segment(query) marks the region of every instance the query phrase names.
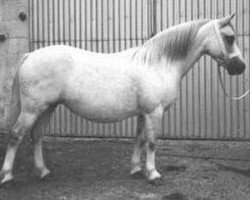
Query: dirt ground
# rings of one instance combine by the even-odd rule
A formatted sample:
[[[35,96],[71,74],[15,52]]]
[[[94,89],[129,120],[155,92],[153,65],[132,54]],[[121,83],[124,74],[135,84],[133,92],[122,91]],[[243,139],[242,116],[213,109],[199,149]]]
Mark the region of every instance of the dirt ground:
[[[15,165],[15,180],[13,184],[0,188],[0,200],[22,200],[45,200],[137,200],[224,200],[246,200],[250,199],[250,143],[244,142],[215,142],[167,141],[161,142],[157,152],[157,166],[164,179],[162,185],[158,186],[151,185],[144,179],[137,180],[132,178],[129,174],[130,170],[130,158],[132,151],[132,141],[83,141],[49,140],[44,143],[44,150],[47,164],[52,173],[51,177],[47,180],[42,181],[36,178],[33,167],[31,148],[26,141],[26,148],[22,147],[18,154]],[[5,152],[5,148],[2,144],[0,147],[0,162],[2,163]]]

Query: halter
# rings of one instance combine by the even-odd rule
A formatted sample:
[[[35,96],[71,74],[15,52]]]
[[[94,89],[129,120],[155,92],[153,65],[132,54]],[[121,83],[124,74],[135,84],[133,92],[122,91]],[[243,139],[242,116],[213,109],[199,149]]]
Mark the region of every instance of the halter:
[[[221,85],[224,93],[227,97],[233,100],[239,100],[245,97],[249,94],[249,89],[242,95],[238,97],[234,97],[227,94],[226,89],[223,83],[222,78],[221,72],[219,66],[218,67],[218,75],[220,82]],[[221,36],[220,33],[218,22],[218,20],[215,20],[214,22],[214,26],[217,39],[219,43],[221,49],[224,55],[226,56],[227,54],[226,48],[223,41]],[[238,50],[237,52],[229,54],[227,57],[229,59],[237,56],[241,54],[240,53]]]
[[[222,51],[225,56],[228,54],[226,50],[226,48],[223,41],[221,36],[220,33],[218,22],[218,20],[215,20],[214,22],[214,26],[217,39],[219,43],[220,47]],[[240,51],[235,51],[237,52],[231,53],[227,56],[228,59],[229,57],[229,59],[240,55]]]

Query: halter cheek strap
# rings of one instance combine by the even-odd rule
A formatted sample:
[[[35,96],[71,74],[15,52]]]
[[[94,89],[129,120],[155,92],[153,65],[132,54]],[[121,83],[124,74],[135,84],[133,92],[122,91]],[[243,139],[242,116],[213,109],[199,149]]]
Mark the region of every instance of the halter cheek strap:
[[[220,83],[222,87],[222,89],[225,95],[232,100],[239,100],[245,97],[249,94],[250,90],[248,90],[242,95],[238,97],[234,97],[227,94],[226,89],[223,83],[222,78],[221,72],[219,66],[218,68],[218,75]],[[218,22],[218,20],[215,20],[214,22],[214,26],[217,39],[222,51],[225,57],[227,54],[227,52],[223,41],[220,33]],[[228,59],[229,57],[229,59],[234,57],[240,55],[240,53],[238,49],[235,53],[232,53],[227,56]]]
[[[226,56],[228,57],[226,58],[230,58],[229,59],[237,56],[241,54],[240,53],[238,49],[237,50],[236,52],[232,53],[231,52],[228,56],[227,55],[228,53],[224,44],[224,42],[221,36],[221,33],[220,32],[218,20],[215,20],[214,23],[214,27],[217,39],[220,47],[222,51],[224,56]]]
[[[224,55],[228,54],[227,53],[225,46],[220,33],[219,27],[218,20],[215,20],[214,23],[214,27],[217,39],[220,47]]]

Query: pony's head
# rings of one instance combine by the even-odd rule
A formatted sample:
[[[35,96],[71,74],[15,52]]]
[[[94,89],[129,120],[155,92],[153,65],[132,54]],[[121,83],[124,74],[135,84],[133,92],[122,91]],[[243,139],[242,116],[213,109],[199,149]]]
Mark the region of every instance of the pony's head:
[[[236,41],[236,37],[234,29],[231,23],[231,20],[234,16],[234,14],[227,16],[227,17],[215,20],[211,20],[207,25],[203,27],[203,34],[206,34],[205,47],[205,49],[206,53],[213,57],[217,62],[227,70],[230,75],[237,75],[243,73],[246,67],[246,65],[242,55],[237,45]]]

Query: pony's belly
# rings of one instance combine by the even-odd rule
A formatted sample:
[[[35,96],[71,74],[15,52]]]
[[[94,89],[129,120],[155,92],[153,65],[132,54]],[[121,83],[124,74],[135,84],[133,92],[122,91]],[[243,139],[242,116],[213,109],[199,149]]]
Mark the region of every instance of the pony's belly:
[[[94,102],[90,103],[84,103],[68,102],[64,104],[72,111],[76,114],[92,121],[99,122],[107,123],[110,122],[116,122],[121,121],[126,118],[134,116],[139,114],[139,110],[134,106],[129,107],[126,105],[119,104],[121,105],[108,104],[100,106],[95,104]]]
[[[85,118],[101,122],[109,122],[120,121],[125,118],[132,116],[138,113],[138,109],[137,88],[133,81],[131,77],[132,75],[127,71],[117,71],[117,69],[111,67],[104,70],[94,70],[94,67],[89,66],[85,66],[83,69],[78,71],[78,73],[72,73],[67,82],[67,86],[64,90],[63,94],[63,98],[67,106],[76,113]]]

